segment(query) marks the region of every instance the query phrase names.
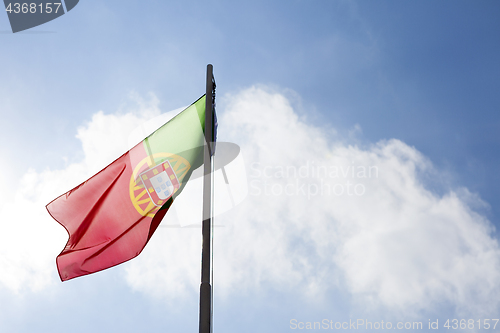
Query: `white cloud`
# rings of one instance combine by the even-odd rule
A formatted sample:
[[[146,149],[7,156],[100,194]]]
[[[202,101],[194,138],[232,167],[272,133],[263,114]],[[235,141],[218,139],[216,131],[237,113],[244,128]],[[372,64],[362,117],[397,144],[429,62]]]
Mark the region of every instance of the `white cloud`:
[[[498,309],[500,278],[500,253],[497,240],[491,237],[492,224],[472,209],[481,200],[464,189],[448,189],[444,195],[433,193],[422,184],[421,176],[435,173],[432,164],[414,148],[398,140],[383,141],[364,148],[331,138],[326,130],[309,124],[297,114],[283,95],[254,87],[224,98],[219,116],[220,139],[239,143],[246,164],[249,196],[235,209],[216,219],[226,227],[216,228],[215,241],[216,288],[219,295],[228,295],[236,289],[252,292],[271,289],[298,292],[304,297],[316,297],[325,291],[346,288],[355,299],[374,308],[382,308],[415,313],[445,303],[452,304],[458,313],[477,314]],[[45,212],[47,202],[96,172],[127,149],[127,136],[138,124],[159,114],[154,99],[151,105],[138,108],[150,111],[123,112],[112,115],[98,113],[77,132],[85,154],[84,160],[63,170],[30,171],[24,178],[14,203],[2,212],[0,228],[0,284],[18,291],[25,284],[36,291],[56,280],[54,258],[64,245],[65,233]],[[189,293],[197,293],[199,282],[201,237],[199,228],[160,228],[141,255],[124,265],[126,280],[133,289],[174,302]]]
[[[328,133],[301,120],[284,96],[256,87],[225,98],[225,112],[220,118],[220,132],[224,139],[238,143],[241,147],[248,171],[250,193],[244,204],[220,219],[227,226],[216,230],[215,241],[216,288],[219,295],[246,288],[250,292],[270,288],[285,291],[300,291],[302,295],[316,297],[327,289],[346,288],[354,298],[369,306],[413,313],[434,309],[437,304],[452,304],[459,313],[477,314],[492,311],[498,307],[500,280],[500,254],[497,240],[491,237],[491,223],[469,207],[479,200],[464,189],[448,190],[442,197],[425,188],[419,176],[435,173],[432,164],[414,148],[398,140],[388,140],[363,148],[328,139]],[[166,231],[158,235],[146,253],[128,266],[128,279],[134,288],[169,299],[180,280],[194,292],[198,289],[199,281],[183,274],[199,272],[199,230],[192,232],[170,234]]]
[[[131,94],[131,98],[135,105],[126,107],[126,109],[113,114],[105,114],[102,110],[93,115],[91,121],[78,129],[77,138],[81,141],[84,154],[84,162],[90,169],[91,174],[94,174],[120,156],[146,137],[149,133],[145,133],[137,130],[144,128],[151,130],[158,128],[158,121],[156,128],[151,129],[151,126],[146,126],[156,120],[161,119],[161,113],[158,107],[159,102],[155,95],[151,95],[149,101],[145,101],[135,94]],[[134,143],[130,139],[135,139]]]

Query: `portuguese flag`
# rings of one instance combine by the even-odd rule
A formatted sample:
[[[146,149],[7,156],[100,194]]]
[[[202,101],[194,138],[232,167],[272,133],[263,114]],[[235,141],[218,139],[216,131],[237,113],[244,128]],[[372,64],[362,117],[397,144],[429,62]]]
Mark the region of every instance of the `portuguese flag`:
[[[69,239],[65,247],[56,260],[58,271],[62,281],[89,274],[120,264],[139,255],[151,237],[175,199],[181,192],[193,171],[203,164],[205,109],[205,95],[91,178],[49,203],[46,207],[51,216],[67,230]]]

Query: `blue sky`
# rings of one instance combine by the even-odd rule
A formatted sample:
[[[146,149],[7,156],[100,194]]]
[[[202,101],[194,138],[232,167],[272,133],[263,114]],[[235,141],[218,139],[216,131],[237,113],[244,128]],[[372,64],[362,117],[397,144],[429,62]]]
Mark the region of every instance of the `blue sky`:
[[[64,283],[58,282],[54,259],[65,244],[65,231],[43,211],[45,203],[92,175],[126,150],[126,139],[135,126],[168,111],[190,104],[204,93],[206,64],[213,63],[217,85],[220,138],[241,145],[249,191],[244,202],[223,216],[216,256],[214,327],[217,332],[288,332],[293,318],[303,322],[329,319],[342,322],[354,319],[405,321],[463,318],[488,319],[497,311],[500,290],[499,211],[500,122],[498,89],[500,82],[500,5],[494,1],[276,1],[228,2],[103,1],[82,0],[69,14],[30,30],[12,35],[6,13],[0,16],[1,61],[0,112],[4,126],[1,134],[0,185],[2,242],[0,257],[1,332],[66,331],[185,331],[197,329],[198,236],[195,230],[160,229],[141,256],[117,268]],[[354,198],[323,195],[306,198],[265,192],[265,185],[284,186],[295,182],[293,176],[277,177],[276,173],[283,165],[297,170],[308,162],[331,166],[377,166],[381,177],[360,180],[367,194]],[[321,184],[321,180],[310,176],[296,180],[307,184]],[[39,233],[46,240],[30,242]],[[262,170],[274,172],[268,178]]]

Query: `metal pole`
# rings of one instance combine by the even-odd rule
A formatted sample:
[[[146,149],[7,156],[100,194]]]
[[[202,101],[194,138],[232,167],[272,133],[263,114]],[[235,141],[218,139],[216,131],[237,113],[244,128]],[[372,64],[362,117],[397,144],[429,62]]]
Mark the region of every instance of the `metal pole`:
[[[212,309],[211,310],[212,300],[212,294],[210,277],[211,275],[210,267],[211,261],[211,233],[212,213],[211,209],[212,179],[212,163],[213,125],[213,111],[212,106],[213,98],[213,68],[210,63],[207,67],[206,90],[205,121],[205,139],[207,144],[204,153],[204,169],[203,192],[203,212],[202,235],[203,239],[202,246],[202,265],[201,274],[200,297],[200,312],[199,333],[211,333]]]

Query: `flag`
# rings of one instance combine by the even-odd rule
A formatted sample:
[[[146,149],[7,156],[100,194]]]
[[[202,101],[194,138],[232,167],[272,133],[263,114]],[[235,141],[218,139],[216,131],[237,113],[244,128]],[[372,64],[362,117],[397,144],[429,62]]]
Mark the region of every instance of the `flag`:
[[[139,255],[155,231],[175,199],[181,192],[194,169],[202,165],[203,159],[205,112],[205,96],[203,96],[142,141],[91,178],[49,203],[46,207],[50,215],[66,229],[69,235],[69,239],[64,249],[56,258],[57,268],[62,281],[89,274],[120,264]]]

